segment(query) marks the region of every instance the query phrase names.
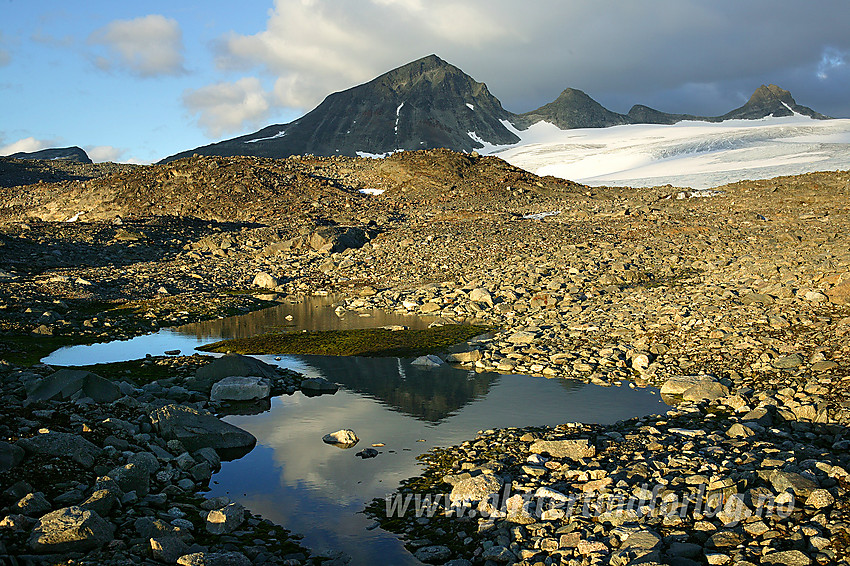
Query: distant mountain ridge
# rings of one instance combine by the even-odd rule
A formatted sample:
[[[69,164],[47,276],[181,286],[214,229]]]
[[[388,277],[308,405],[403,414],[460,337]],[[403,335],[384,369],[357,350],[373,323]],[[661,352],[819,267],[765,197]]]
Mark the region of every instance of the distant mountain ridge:
[[[515,114],[504,109],[498,99],[490,93],[486,86],[435,55],[430,55],[390,71],[366,83],[330,95],[312,111],[289,123],[268,126],[256,132],[178,153],[163,159],[161,163],[193,155],[248,156],[283,158],[292,155],[312,154],[321,156],[370,154],[381,155],[400,150],[446,148],[457,151],[470,151],[491,145],[510,145],[520,141],[509,126],[523,130],[541,121],[550,122],[560,129],[597,128],[628,124],[672,124],[685,120],[720,121],[734,119],[758,119],[770,116],[790,116],[796,113],[818,119],[829,118],[797,103],[789,92],[774,85],[760,86],[746,104],[722,116],[704,117],[687,114],[670,114],[642,105],[634,105],[627,114],[620,114],[607,109],[581,90],[567,88],[552,102],[530,112]]]
[[[32,152],[20,152],[6,156],[10,158],[30,160],[61,160],[89,164],[93,163],[87,154],[82,148],[75,146],[61,148],[50,148]]]

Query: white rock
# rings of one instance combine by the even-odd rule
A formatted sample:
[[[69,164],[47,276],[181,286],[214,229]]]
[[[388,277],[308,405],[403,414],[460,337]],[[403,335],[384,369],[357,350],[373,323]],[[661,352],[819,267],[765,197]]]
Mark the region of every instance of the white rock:
[[[251,285],[263,288],[272,289],[276,288],[279,284],[278,279],[265,272],[259,272],[255,277]]]
[[[341,447],[348,448],[354,446],[359,440],[359,439],[354,431],[350,429],[340,429],[342,430],[327,434],[323,438],[324,443],[333,444]]]

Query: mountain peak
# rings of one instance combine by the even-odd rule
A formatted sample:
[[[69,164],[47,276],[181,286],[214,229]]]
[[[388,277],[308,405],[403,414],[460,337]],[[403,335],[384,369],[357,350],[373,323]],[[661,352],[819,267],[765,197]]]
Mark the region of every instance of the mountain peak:
[[[781,117],[791,116],[798,114],[817,119],[828,119],[828,117],[817,112],[808,107],[797,104],[790,92],[774,84],[760,86],[743,106],[728,113],[720,118],[724,120],[729,119],[760,119],[768,116]]]
[[[564,89],[556,100],[530,112],[525,113],[518,116],[518,125],[525,127],[542,120],[553,124],[561,129],[605,127],[629,123],[631,120],[626,116],[608,110],[584,92],[573,88]]]
[[[748,102],[751,103],[760,103],[766,101],[776,100],[791,105],[796,105],[796,101],[792,97],[790,92],[774,84],[762,85],[754,91]]]

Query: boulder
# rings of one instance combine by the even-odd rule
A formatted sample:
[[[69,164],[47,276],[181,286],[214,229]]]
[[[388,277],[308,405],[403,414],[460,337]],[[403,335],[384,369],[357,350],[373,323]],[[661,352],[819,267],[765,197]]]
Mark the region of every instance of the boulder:
[[[279,284],[279,280],[275,277],[265,272],[257,273],[252,282],[252,286],[268,289],[275,289]]]
[[[178,537],[159,537],[149,539],[151,553],[154,559],[169,564],[177,563],[179,558],[188,553],[190,546]]]
[[[149,473],[142,467],[132,463],[125,464],[127,465],[117,467],[110,471],[107,475],[115,481],[124,493],[134,491],[139,498],[144,497],[149,493],[150,479]]]
[[[342,448],[348,448],[352,447],[359,442],[359,439],[354,431],[350,429],[344,429],[327,434],[323,437],[323,442],[335,445]]]
[[[428,368],[438,367],[444,364],[443,360],[438,356],[431,354],[418,357],[411,362],[412,365]]]
[[[180,441],[185,448],[192,452],[207,447],[215,449],[222,458],[233,457],[238,454],[243,455],[251,450],[256,445],[256,438],[248,432],[228,423],[222,421],[206,411],[202,412],[192,407],[174,404],[170,404],[152,411],[150,417],[154,428],[166,439]]]
[[[210,511],[206,519],[206,529],[209,533],[219,535],[233,532],[243,523],[245,512],[244,507],[238,503],[231,503],[219,509]]]
[[[777,493],[781,493],[789,489],[798,497],[804,498],[809,496],[820,487],[814,480],[793,472],[789,472],[777,470],[770,475],[770,482]]]
[[[57,399],[62,400],[68,399],[77,394],[83,397],[88,397],[99,403],[110,403],[122,397],[120,389],[116,384],[98,375],[88,371],[82,370],[62,369],[39,381],[35,385],[29,392],[26,402],[30,403],[40,401]]]
[[[494,302],[491,293],[487,289],[483,288],[476,288],[471,291],[469,295],[469,299],[474,302],[486,304],[493,307]]]
[[[482,358],[482,354],[480,350],[475,349],[463,352],[456,352],[448,355],[445,361],[456,363],[469,363],[477,361]]]
[[[536,334],[532,332],[524,331],[517,331],[510,336],[506,339],[513,344],[529,344],[533,342],[536,338]]]
[[[568,439],[566,440],[555,440],[551,441],[543,440],[538,440],[532,443],[529,450],[533,453],[538,454],[548,453],[551,456],[557,458],[568,458],[574,460],[593,457],[596,453],[596,447],[591,445],[588,439]]]
[[[214,384],[227,377],[238,376],[247,376],[273,379],[277,378],[277,367],[251,357],[238,354],[226,354],[201,367],[196,371],[194,383],[189,387],[194,390],[203,392],[208,394]]]
[[[450,494],[450,500],[452,503],[461,502],[468,502],[472,503],[489,498],[493,494],[498,494],[502,488],[503,483],[499,478],[491,474],[481,474],[479,475],[462,479],[454,484],[453,488]]]
[[[89,469],[93,468],[95,457],[101,453],[101,448],[82,437],[74,434],[58,432],[49,432],[44,434],[39,434],[33,437],[19,440],[16,445],[28,452],[48,455],[71,459],[85,468]]]
[[[249,401],[259,399],[263,399],[269,396],[271,391],[271,386],[269,381],[261,377],[253,376],[229,376],[217,382],[211,387],[211,401]]]
[[[717,379],[710,375],[703,374],[699,375],[673,376],[664,383],[660,391],[662,395],[681,395],[690,388],[704,382],[713,382]]]
[[[730,392],[728,387],[716,381],[704,381],[688,389],[682,394],[682,398],[686,401],[698,402],[707,401],[714,401],[728,396]]]
[[[63,553],[74,552],[84,552],[98,548],[113,540],[112,526],[95,512],[74,506],[60,509],[44,515],[37,523],[29,539],[30,548],[37,552]]]
[[[425,546],[420,548],[414,553],[414,557],[421,562],[427,564],[442,564],[451,557],[452,553],[448,547],[441,545],[434,545],[430,546]]]
[[[301,391],[307,395],[311,395],[332,394],[336,393],[339,387],[334,383],[320,377],[315,378],[309,378],[301,381],[300,386]]]
[[[15,444],[0,441],[0,472],[8,471],[22,462],[25,454],[23,449]]]

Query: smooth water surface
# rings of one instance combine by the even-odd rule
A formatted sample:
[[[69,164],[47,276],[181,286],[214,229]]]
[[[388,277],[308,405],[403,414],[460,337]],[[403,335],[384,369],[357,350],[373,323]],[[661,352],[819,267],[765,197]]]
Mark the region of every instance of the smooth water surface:
[[[250,416],[230,416],[225,419],[257,436],[257,447],[241,459],[225,463],[213,479],[209,496],[227,495],[264,517],[304,536],[304,544],[316,551],[341,550],[352,557],[352,563],[417,563],[395,536],[379,529],[367,530],[372,522],[361,513],[368,502],[394,492],[400,481],[422,472],[415,457],[433,447],[453,445],[475,437],[478,430],[511,426],[554,425],[573,421],[608,423],[627,418],[666,411],[667,407],[653,389],[605,388],[570,380],[471,372],[448,366],[426,369],[412,365],[410,359],[313,356],[257,356],[264,361],[299,371],[310,377],[321,376],[342,385],[336,394],[308,398],[299,392],[274,398],[269,412]],[[297,329],[347,328],[403,324],[414,328],[428,325],[429,320],[379,313],[363,318],[352,312],[338,318],[325,299],[312,303],[286,305],[243,316],[184,326],[121,342],[64,348],[43,359],[46,363],[74,365],[133,359],[177,349],[189,354],[195,346],[224,338],[247,336],[287,326]],[[344,428],[354,429],[361,440],[356,447],[344,450],[321,442],[325,434]],[[376,443],[384,443],[375,459],[361,460],[355,453]]]

